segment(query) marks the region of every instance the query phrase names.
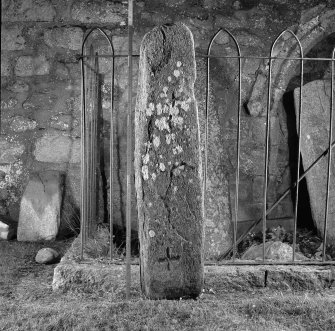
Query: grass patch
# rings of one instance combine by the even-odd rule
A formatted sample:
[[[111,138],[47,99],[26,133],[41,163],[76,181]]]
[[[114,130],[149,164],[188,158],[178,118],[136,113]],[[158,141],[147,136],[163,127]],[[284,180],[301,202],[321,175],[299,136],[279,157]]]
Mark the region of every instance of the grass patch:
[[[64,294],[52,291],[51,287],[54,265],[38,265],[34,260],[37,250],[47,245],[45,244],[10,242],[0,242],[0,330],[334,330],[335,322],[335,289],[316,293],[308,292],[287,293],[275,292],[264,289],[247,293],[216,290],[215,294],[205,293],[198,300],[162,301],[147,300],[136,291],[131,300],[125,301],[119,292],[79,293],[68,292]],[[63,253],[72,242],[65,241],[61,242],[47,243],[49,247],[54,247]]]

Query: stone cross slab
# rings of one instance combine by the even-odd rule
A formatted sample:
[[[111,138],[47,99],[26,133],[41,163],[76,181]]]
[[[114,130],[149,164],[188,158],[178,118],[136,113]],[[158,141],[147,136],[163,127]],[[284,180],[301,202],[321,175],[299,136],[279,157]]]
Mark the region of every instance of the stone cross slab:
[[[139,82],[135,118],[135,176],[139,225],[141,272],[141,282],[142,290],[147,297],[154,299],[166,298],[195,297],[201,293],[203,282],[203,207],[202,174],[199,141],[200,137],[197,105],[194,96],[194,85],[196,73],[193,36],[185,25],[179,23],[157,27],[145,35],[141,45],[139,71]]]

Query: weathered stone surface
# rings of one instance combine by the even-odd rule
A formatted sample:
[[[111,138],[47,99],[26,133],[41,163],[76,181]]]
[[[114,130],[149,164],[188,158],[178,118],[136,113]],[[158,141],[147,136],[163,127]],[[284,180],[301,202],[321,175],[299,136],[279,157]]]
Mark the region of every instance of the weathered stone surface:
[[[22,56],[18,58],[15,67],[15,75],[17,76],[24,77],[38,75],[45,75],[49,74],[50,68],[50,64],[49,62],[44,55],[41,55],[37,57],[27,56]]]
[[[22,197],[20,208],[18,231],[17,237],[19,241],[28,241],[51,240],[55,239],[57,235],[60,223],[60,210],[62,198],[63,182],[63,177],[58,171],[47,171],[32,175]]]
[[[26,118],[22,116],[15,116],[10,122],[10,129],[15,132],[24,132],[28,130],[33,130],[35,129],[37,125],[36,121],[32,120],[33,119]]]
[[[10,76],[11,72],[11,67],[10,62],[8,56],[1,54],[1,76],[7,77]]]
[[[2,138],[0,138],[0,164],[3,163],[12,163],[14,162],[24,153],[25,149],[24,145],[17,142],[9,142]]]
[[[330,82],[319,80],[304,84],[302,94],[303,98],[301,123],[302,127],[301,144],[301,152],[304,169],[308,169],[314,162],[328,147],[329,142],[330,112]],[[324,158],[307,174],[307,185],[310,198],[311,210],[315,225],[319,232],[323,236],[325,216],[326,184],[327,182],[328,155]],[[335,164],[334,149],[333,149],[331,169],[331,176],[329,198],[329,209],[327,229],[327,243],[335,246]],[[300,90],[299,88],[294,91],[296,114],[298,111]],[[334,133],[335,127],[333,122],[333,131]]]
[[[2,17],[3,21],[7,22],[28,21],[32,21],[49,22],[53,20],[56,14],[55,8],[51,2],[46,0],[19,0],[14,2],[10,1],[3,1],[2,12]]]
[[[13,92],[16,93],[20,93],[27,92],[29,89],[29,85],[25,82],[21,80],[16,80],[15,82],[7,87],[8,90]]]
[[[100,2],[94,2],[87,0],[83,1],[75,0],[72,6],[71,13],[72,19],[84,23],[108,23],[116,25],[126,25],[127,19],[127,8],[122,3]]]
[[[180,23],[175,25],[163,26],[154,29],[145,36],[142,42],[140,57],[139,89],[135,115],[135,182],[137,195],[141,250],[141,282],[144,293],[151,298],[177,298],[183,296],[198,296],[201,292],[203,281],[203,222],[201,176],[201,163],[199,147],[199,130],[197,106],[194,97],[195,63],[194,47],[192,34],[186,26]]]
[[[265,259],[270,260],[291,261],[293,257],[293,250],[291,246],[285,243],[278,241],[269,241],[265,243]],[[252,246],[243,254],[242,259],[245,260],[263,260],[263,244],[262,244]],[[295,260],[309,260],[301,254],[296,252],[295,256]]]
[[[54,249],[50,248],[43,248],[39,250],[35,258],[35,260],[37,263],[44,264],[49,264],[57,262],[59,257],[59,253]]]
[[[47,45],[51,47],[59,47],[72,50],[81,50],[81,46],[83,37],[83,30],[78,27],[71,27],[69,28],[55,28],[51,30],[46,31],[44,35],[44,39]]]
[[[327,266],[243,266],[204,266],[206,288],[212,288],[213,293],[236,292],[242,292],[246,293],[265,288],[285,291],[300,290],[322,290],[329,287],[334,278],[332,270]],[[78,263],[64,256],[61,261],[54,270],[54,274],[52,286],[54,291],[67,292],[67,291],[86,292],[111,291],[119,293],[124,296],[125,280],[123,276],[125,269],[124,265],[98,263],[95,259],[88,263]],[[140,293],[140,269],[138,265],[132,265],[131,272],[131,293]]]
[[[67,131],[71,130],[75,127],[78,127],[79,125],[79,121],[76,119],[72,117],[74,116],[67,114],[58,114],[50,118],[50,127],[58,130]]]
[[[231,247],[233,235],[232,232],[232,218],[229,197],[230,195],[226,169],[227,163],[225,159],[225,151],[222,145],[223,136],[227,131],[221,127],[216,107],[217,103],[214,102],[217,93],[214,87],[210,86],[209,92],[208,119],[209,130],[208,135],[208,150],[207,179],[206,190],[204,194],[204,221],[205,229],[204,252],[205,259],[215,259],[225,252]],[[195,95],[205,95],[207,76],[206,77],[207,69],[205,61],[197,60],[197,79],[195,85]],[[205,113],[205,99],[198,98],[197,102],[199,110],[199,118],[201,134],[201,148],[204,152],[205,146],[205,128],[206,124]]]
[[[21,50],[25,48],[25,40],[23,36],[22,35],[22,26],[14,25],[16,26],[11,27],[7,27],[3,26],[2,28],[1,35],[1,48],[4,52],[4,50],[10,51],[17,50]]]
[[[1,110],[7,110],[15,108],[18,103],[18,100],[16,98],[12,97],[8,97],[3,100],[1,100]]]
[[[69,136],[59,131],[52,130],[48,130],[41,138],[37,139],[35,146],[34,155],[36,160],[44,162],[53,162],[60,163],[65,162],[76,163],[80,162],[80,139],[73,139]]]

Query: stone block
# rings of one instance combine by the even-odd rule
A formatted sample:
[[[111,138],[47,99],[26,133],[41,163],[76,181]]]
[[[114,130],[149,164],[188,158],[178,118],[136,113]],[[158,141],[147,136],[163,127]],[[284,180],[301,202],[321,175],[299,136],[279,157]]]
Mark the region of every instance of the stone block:
[[[23,27],[21,26],[16,25],[11,27],[4,26],[2,27],[1,36],[1,50],[4,51],[12,51],[21,50],[25,48],[25,40],[22,34],[22,31]]]
[[[319,156],[325,152],[328,147],[329,139],[330,117],[330,81],[315,80],[303,86],[302,95],[302,116],[301,121],[302,125],[301,144],[301,152],[303,164],[305,170],[311,166]],[[322,236],[324,231],[326,191],[327,182],[328,162],[328,153],[306,176],[313,220],[317,229]],[[335,246],[335,158],[333,152],[330,171],[331,173],[329,199],[329,209],[327,229],[327,243]],[[294,94],[296,113],[298,113],[299,103],[300,88],[294,89]],[[334,133],[335,123],[332,123]],[[297,122],[299,116],[297,115]]]
[[[83,30],[78,27],[72,27],[68,28],[54,28],[45,32],[44,37],[45,42],[50,48],[57,47],[63,48],[69,50],[81,50],[81,46],[83,38]]]
[[[120,2],[95,2],[87,0],[83,1],[79,0],[75,0],[72,5],[71,12],[71,16],[73,20],[78,21],[82,23],[108,23],[114,25],[126,25],[127,19],[127,7]]]
[[[50,68],[50,64],[49,62],[44,55],[40,55],[36,57],[30,56],[20,56],[17,60],[15,67],[15,75],[20,77],[24,77],[38,75],[45,75],[49,74]]]
[[[10,120],[10,129],[15,132],[24,132],[28,130],[33,130],[35,129],[37,125],[36,121],[32,120],[33,119],[26,118],[22,116],[16,116]]]
[[[0,138],[0,164],[3,163],[14,163],[17,159],[21,157],[25,150],[25,146],[23,144],[16,142],[9,142],[2,138]]]
[[[10,76],[11,72],[11,66],[10,61],[8,56],[2,53],[1,54],[1,76],[7,77]]]
[[[16,22],[20,21],[27,22],[52,22],[56,15],[56,11],[51,1],[47,0],[18,0],[14,2],[10,1],[3,1],[2,10],[2,20],[5,22]]]
[[[201,164],[199,142],[200,137],[197,107],[194,94],[195,70],[195,59],[193,37],[190,31],[184,24],[176,24],[157,27],[147,34],[142,41],[140,56],[139,88],[135,113],[135,181],[138,211],[141,264],[141,281],[143,292],[150,298],[179,298],[184,296],[195,297],[201,293],[203,282],[203,199],[201,173]]]
[[[65,162],[76,163],[80,163],[80,152],[81,154],[80,145],[80,139],[73,139],[68,135],[60,131],[52,130],[48,130],[41,138],[37,139],[35,145],[35,149],[33,153],[37,161],[46,162],[64,163]]]
[[[60,223],[60,209],[62,200],[63,182],[63,177],[58,171],[47,171],[32,175],[25,190],[21,200],[18,230],[17,237],[18,241],[29,241],[52,240],[56,238]]]

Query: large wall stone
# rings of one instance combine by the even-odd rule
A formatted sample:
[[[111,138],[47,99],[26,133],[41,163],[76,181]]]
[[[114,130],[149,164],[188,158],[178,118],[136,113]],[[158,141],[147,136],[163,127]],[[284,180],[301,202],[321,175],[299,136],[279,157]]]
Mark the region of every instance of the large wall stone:
[[[64,163],[62,162],[79,163],[80,161],[80,139],[73,139],[68,135],[59,131],[53,130],[48,130],[41,138],[37,139],[35,146],[34,155],[37,161],[47,162]]]
[[[25,150],[25,146],[22,144],[18,142],[10,142],[2,138],[0,138],[0,163],[7,163],[9,164],[14,162],[23,154]]]
[[[72,19],[76,21],[88,23],[109,23],[109,24],[125,26],[127,21],[127,7],[120,2],[114,3],[103,1],[97,1],[93,2],[88,0],[83,1],[75,0],[72,5],[71,12]]]
[[[56,15],[55,9],[51,1],[47,0],[18,0],[14,1],[8,0],[4,0],[2,3],[2,21],[7,22],[16,22],[20,21],[27,22],[35,22],[33,21],[42,22],[48,22],[53,21]]]
[[[22,34],[22,30],[23,28],[22,26],[14,25],[14,26],[7,28],[4,26],[1,31],[1,48],[4,52],[4,50],[9,51],[21,50],[25,48],[25,40]]]
[[[81,50],[81,46],[83,37],[83,30],[78,27],[72,27],[70,28],[56,28],[46,31],[44,35],[44,39],[46,43],[49,47],[60,47],[65,49],[74,50]]]
[[[20,77],[24,77],[38,75],[46,75],[49,73],[50,69],[50,64],[49,62],[44,55],[40,55],[36,57],[30,56],[22,56],[18,58],[15,67],[15,75]]]

